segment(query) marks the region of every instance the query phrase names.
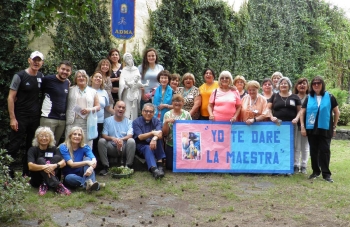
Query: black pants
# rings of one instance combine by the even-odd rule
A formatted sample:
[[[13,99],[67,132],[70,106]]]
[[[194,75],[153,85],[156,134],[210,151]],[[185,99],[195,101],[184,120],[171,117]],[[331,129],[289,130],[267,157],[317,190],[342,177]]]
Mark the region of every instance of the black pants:
[[[331,138],[328,138],[324,136],[316,135],[308,135],[308,139],[310,147],[311,164],[313,171],[313,173],[318,175],[322,173],[323,178],[327,178],[331,176],[331,172],[329,168],[331,152],[330,151]]]
[[[18,131],[11,130],[8,148],[7,146],[8,153],[14,160],[18,159],[19,155],[20,146],[24,140],[25,142],[26,140],[26,146],[25,150],[22,155],[22,167],[23,165],[22,175],[26,175],[29,176],[29,172],[27,158],[27,153],[29,149],[32,145],[32,141],[35,135],[35,130],[39,127],[40,123],[40,116],[34,117],[24,117],[19,115],[17,116],[16,114],[16,118],[18,123]],[[13,167],[10,167],[10,170],[13,171]]]
[[[31,171],[31,177],[30,184],[34,187],[39,187],[43,182],[47,184],[48,186],[52,188],[56,188],[60,182],[60,169],[55,168],[55,176],[53,176],[49,177],[47,173],[44,171]],[[51,157],[51,164],[55,164],[61,161],[62,159],[62,157],[58,155],[54,155],[52,159]],[[36,164],[41,165],[45,165],[46,163],[46,159],[42,157],[41,157],[37,159]]]
[[[100,161],[98,149],[98,142],[101,137],[103,128],[103,123],[98,123],[97,126],[98,133],[98,137],[97,138],[93,140],[93,148],[92,146],[93,153],[98,161]]]

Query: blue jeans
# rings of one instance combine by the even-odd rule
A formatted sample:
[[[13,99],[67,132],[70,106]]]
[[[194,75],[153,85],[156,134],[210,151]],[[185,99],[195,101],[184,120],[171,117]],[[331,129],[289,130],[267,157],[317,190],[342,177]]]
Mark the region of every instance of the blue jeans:
[[[90,176],[84,176],[84,174],[89,167],[88,165],[87,165],[82,168],[80,168],[81,170],[82,171],[78,174],[68,174],[65,178],[64,182],[67,186],[75,188],[77,187],[81,187],[85,188],[86,186],[85,182],[90,179],[94,182],[96,181],[95,175],[95,171],[94,170]],[[87,157],[86,157],[82,160],[85,161],[91,161],[91,159]]]

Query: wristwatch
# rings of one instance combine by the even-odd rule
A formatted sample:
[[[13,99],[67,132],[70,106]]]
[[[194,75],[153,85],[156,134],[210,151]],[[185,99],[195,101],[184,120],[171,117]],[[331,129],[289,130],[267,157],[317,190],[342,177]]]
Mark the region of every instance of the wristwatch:
[[[60,164],[56,163],[58,164],[56,164],[58,169],[60,169]]]

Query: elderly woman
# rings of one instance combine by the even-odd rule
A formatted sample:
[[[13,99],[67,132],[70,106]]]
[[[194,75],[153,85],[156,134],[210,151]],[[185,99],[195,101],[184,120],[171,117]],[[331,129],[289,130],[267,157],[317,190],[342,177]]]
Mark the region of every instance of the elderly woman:
[[[266,113],[267,103],[266,98],[260,94],[258,92],[260,88],[260,84],[256,81],[252,80],[247,83],[246,88],[248,92],[248,95],[244,96],[242,100],[241,111],[241,115],[242,121],[249,125],[253,124],[255,122],[264,121],[266,117]]]
[[[246,81],[244,77],[240,75],[238,75],[234,78],[233,83],[233,85],[235,85],[239,93],[241,100],[247,93],[248,92],[244,89],[246,85]]]
[[[95,70],[95,72],[100,72],[103,77],[104,87],[109,97],[109,104],[113,106],[114,102],[114,100],[112,94],[113,85],[111,80],[112,68],[110,61],[107,59],[104,59],[100,60]],[[105,113],[106,115],[106,117],[111,116],[109,113]]]
[[[89,78],[85,71],[86,70],[79,70],[75,73],[74,82],[74,86],[70,87],[68,97],[66,117],[66,132],[65,134],[66,136],[73,126],[79,126],[83,129],[85,136],[87,133],[87,120],[88,116],[91,111],[99,111],[100,109],[99,98],[97,92],[93,89],[87,86],[88,84]],[[85,143],[92,147],[92,140],[88,141],[86,137],[84,143]]]
[[[195,78],[193,74],[191,73],[185,73],[182,78],[182,83],[184,87],[179,88],[179,92],[182,96],[184,98],[184,102],[183,109],[189,112],[190,113],[193,120],[198,120],[200,115],[199,110],[199,109],[201,105],[201,99],[198,88],[194,86],[195,82]]]
[[[301,134],[308,137],[310,148],[311,164],[313,172],[309,177],[309,179],[315,179],[320,176],[321,172],[324,180],[333,184],[333,180],[331,177],[331,172],[329,168],[330,158],[331,155],[330,150],[331,139],[336,133],[336,129],[340,114],[337,102],[334,96],[327,92],[323,78],[317,75],[311,82],[310,94],[306,99],[303,104],[300,118],[301,130]]]
[[[273,83],[271,79],[269,78],[265,78],[262,82],[262,94],[266,99],[270,99],[273,93],[272,89],[272,85]]]
[[[98,136],[97,138],[93,140],[93,150],[95,154],[98,154],[98,141],[100,136],[103,129],[103,125],[105,117],[105,112],[107,112],[111,115],[115,114],[114,113],[114,109],[113,111],[112,105],[109,104],[109,97],[107,93],[104,89],[104,83],[102,74],[99,72],[95,72],[91,77],[89,81],[89,86],[95,90],[96,90],[99,99],[100,111],[97,112],[97,124]]]
[[[271,111],[270,120],[273,122],[278,123],[281,121],[290,121],[294,124],[297,124],[298,120],[297,115],[301,108],[301,102],[299,97],[295,94],[291,94],[292,84],[288,77],[283,77],[277,82],[278,93],[274,93],[272,97],[268,101],[268,107]]]
[[[307,138],[302,136],[301,133],[300,120],[298,123],[298,130],[295,130],[295,135],[294,140],[295,144],[294,159],[294,172],[296,173],[300,171],[301,173],[306,174],[307,174],[307,166],[309,154],[309,146]],[[298,79],[294,88],[294,94],[298,95],[301,101],[302,106],[309,92],[308,87],[308,80],[305,78],[301,78],[299,79]],[[299,111],[298,118],[298,120],[301,113],[301,111]]]
[[[218,80],[219,80],[219,88],[214,90],[210,97],[209,101],[208,110],[210,116],[209,117],[210,120],[221,121],[229,121],[233,122],[237,121],[237,118],[240,112],[241,106],[241,101],[239,93],[237,90],[233,90],[229,87],[232,85],[232,74],[228,71],[224,71],[220,73]]]
[[[165,113],[170,110],[171,106],[171,102],[173,93],[173,91],[169,84],[171,77],[170,73],[166,70],[162,70],[157,76],[157,80],[160,84],[156,90],[155,89],[155,93],[153,103],[156,107],[156,111],[154,117],[158,118],[161,122],[163,122],[163,118]]]
[[[96,159],[92,152],[91,148],[88,145],[84,144],[84,133],[81,127],[72,127],[69,132],[64,143],[59,146],[60,151],[67,165],[63,168],[64,182],[67,186],[74,188],[81,187],[86,188],[87,192],[88,191],[98,190],[106,185],[102,183],[101,184],[96,181],[95,177]]]
[[[274,93],[278,93],[279,91],[278,86],[277,88],[277,84],[281,77],[282,78],[283,76],[281,72],[274,72],[271,77],[271,78],[273,85],[273,91]]]
[[[30,184],[34,187],[39,187],[39,195],[44,196],[50,187],[56,190],[59,194],[66,195],[70,195],[71,193],[60,181],[60,169],[66,165],[64,160],[55,145],[55,141],[53,133],[49,127],[39,127],[35,133],[35,137],[32,143],[33,147],[28,150],[28,167],[30,171],[31,175]]]
[[[179,74],[175,73],[170,75],[172,76],[171,77],[169,85],[170,85],[170,86],[173,90],[173,94],[174,94],[178,93],[179,83],[180,85],[181,76]]]
[[[209,116],[208,109],[209,99],[213,91],[219,87],[218,81],[215,81],[215,72],[210,68],[208,68],[204,70],[203,76],[205,83],[202,84],[199,88],[201,99],[200,118],[202,120],[209,120]]]
[[[113,48],[109,50],[108,57],[107,57],[110,62],[112,70],[112,75],[111,73],[110,79],[112,83],[112,88],[111,92],[114,100],[115,102],[119,99],[118,95],[119,83],[120,76],[122,68],[123,68],[120,60],[121,60],[119,49]]]
[[[173,109],[165,113],[164,117],[163,126],[162,130],[163,136],[167,136],[165,141],[166,145],[165,149],[166,159],[166,168],[170,170],[174,169],[173,168],[173,123],[177,120],[192,120],[190,113],[187,111],[182,109],[182,108],[184,104],[184,98],[179,94],[175,94],[172,98],[172,103]]]

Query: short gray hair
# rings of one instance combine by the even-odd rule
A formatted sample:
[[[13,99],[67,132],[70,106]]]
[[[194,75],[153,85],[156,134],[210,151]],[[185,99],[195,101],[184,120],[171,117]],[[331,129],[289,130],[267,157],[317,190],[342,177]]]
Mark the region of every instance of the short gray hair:
[[[145,103],[142,109],[142,111],[147,107],[152,107],[154,112],[155,112],[155,105],[151,103]]]
[[[221,79],[220,81],[221,77],[226,76],[228,76],[230,79],[230,85],[234,84],[233,83],[233,81],[232,74],[228,71],[222,71],[219,76],[218,79],[218,83],[221,88]]]
[[[292,87],[292,83],[288,77],[283,77],[278,80],[280,81],[278,81],[276,86],[279,91],[280,83],[284,80],[288,83],[289,87],[289,93],[291,94],[293,86]]]

